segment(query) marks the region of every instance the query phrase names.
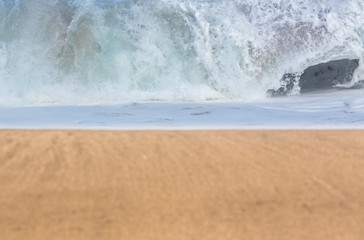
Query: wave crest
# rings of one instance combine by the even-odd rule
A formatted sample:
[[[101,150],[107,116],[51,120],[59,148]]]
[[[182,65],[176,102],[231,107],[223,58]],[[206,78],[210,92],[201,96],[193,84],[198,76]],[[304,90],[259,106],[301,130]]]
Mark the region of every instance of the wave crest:
[[[41,0],[24,1],[16,0],[0,1],[0,104],[86,104],[111,103],[128,100],[191,100],[230,99],[251,100],[265,97],[268,89],[277,88],[283,75],[290,72],[301,72],[311,65],[343,58],[362,60],[364,55],[364,14],[363,5],[360,0],[338,1],[326,0],[312,1],[276,0],[272,1],[236,0],[217,1],[213,0],[152,0],[148,1],[128,0],[121,1]],[[354,75],[354,82],[364,78],[362,63]]]

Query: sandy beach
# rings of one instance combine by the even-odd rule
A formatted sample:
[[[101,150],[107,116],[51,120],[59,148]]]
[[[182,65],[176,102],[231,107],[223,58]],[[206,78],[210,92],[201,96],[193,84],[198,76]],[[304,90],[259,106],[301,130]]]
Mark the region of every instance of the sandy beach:
[[[37,131],[5,130],[0,132],[0,239],[75,239],[180,240],[191,239],[202,240],[275,239],[279,240],[306,239],[363,239],[364,233],[364,131],[204,131]]]

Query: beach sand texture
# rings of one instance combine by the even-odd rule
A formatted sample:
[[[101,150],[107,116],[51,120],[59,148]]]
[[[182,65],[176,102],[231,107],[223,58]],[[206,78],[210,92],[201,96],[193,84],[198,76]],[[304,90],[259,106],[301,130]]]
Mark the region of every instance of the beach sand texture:
[[[208,240],[275,239],[279,240],[306,239],[364,239],[364,131],[319,131],[162,131],[37,131],[5,130],[0,132],[0,238],[9,240],[18,239],[69,239],[88,240],[92,239],[163,240]]]

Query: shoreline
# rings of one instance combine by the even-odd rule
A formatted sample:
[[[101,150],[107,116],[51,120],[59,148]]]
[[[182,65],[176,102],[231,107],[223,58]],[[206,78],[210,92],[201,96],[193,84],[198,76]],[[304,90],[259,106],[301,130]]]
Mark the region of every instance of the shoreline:
[[[98,131],[76,130],[0,130],[0,231],[3,239],[159,239],[347,239],[361,239],[364,233],[364,140],[364,130],[163,130]]]
[[[288,97],[280,97],[254,102],[156,102],[126,102],[114,105],[74,106],[8,107],[0,107],[0,129],[63,129],[68,130],[73,129],[102,130],[128,130],[132,129],[139,130],[191,130],[195,129],[216,130],[225,129],[229,130],[272,129],[364,129],[364,114],[362,97],[364,93],[364,89],[355,90],[345,91],[326,92]]]

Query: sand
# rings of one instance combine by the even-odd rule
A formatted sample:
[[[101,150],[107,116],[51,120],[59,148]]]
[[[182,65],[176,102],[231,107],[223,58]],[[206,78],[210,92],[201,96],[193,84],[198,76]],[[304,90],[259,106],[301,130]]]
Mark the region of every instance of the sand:
[[[182,240],[210,240],[273,239],[281,240],[304,239],[364,239],[364,131],[172,131],[0,131],[0,238],[9,240],[18,239],[73,239]]]

